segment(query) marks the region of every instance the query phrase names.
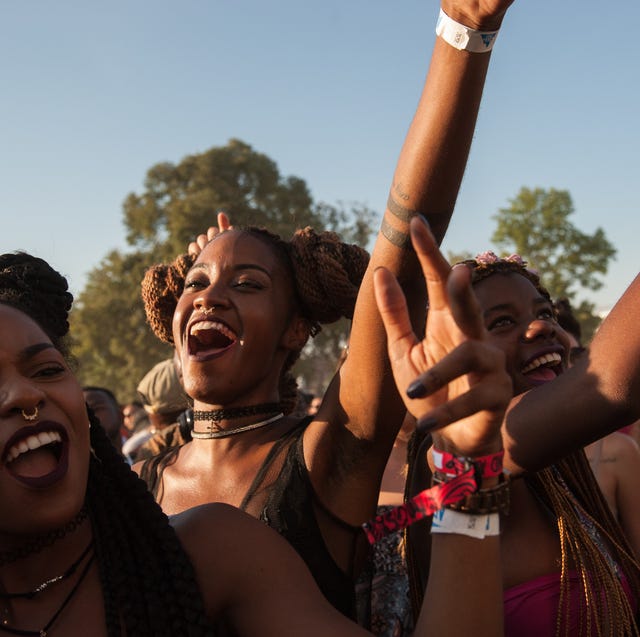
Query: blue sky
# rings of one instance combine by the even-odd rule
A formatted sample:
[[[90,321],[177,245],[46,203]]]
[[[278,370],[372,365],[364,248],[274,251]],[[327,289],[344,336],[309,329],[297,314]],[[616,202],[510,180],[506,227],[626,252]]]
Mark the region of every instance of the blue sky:
[[[439,4],[432,0],[364,0],[311,2],[239,0],[136,1],[0,0],[0,175],[1,252],[24,249],[47,259],[69,277],[73,291],[81,291],[87,274],[112,248],[126,249],[121,205],[128,192],[141,190],[147,168],[160,161],[173,161],[238,137],[272,158],[283,174],[305,178],[315,199],[331,203],[360,201],[380,212],[384,206],[395,162],[418,97],[429,60]],[[633,25],[640,24],[640,2],[625,0],[609,6],[594,0],[517,0],[506,18],[494,52],[471,155],[445,249],[476,252],[489,247],[494,224],[490,217],[524,186],[570,190],[576,210],[573,222],[587,233],[601,225],[619,251],[600,292],[583,294],[605,309],[618,297],[639,270],[640,205],[635,185],[638,178],[640,54]]]

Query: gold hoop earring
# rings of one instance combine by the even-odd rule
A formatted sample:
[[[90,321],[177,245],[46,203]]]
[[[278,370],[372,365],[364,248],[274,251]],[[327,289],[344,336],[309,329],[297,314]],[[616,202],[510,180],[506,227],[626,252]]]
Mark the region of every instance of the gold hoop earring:
[[[25,421],[33,421],[37,419],[39,414],[38,405],[34,406],[34,410],[31,414],[27,414],[24,409],[21,410],[21,414]]]

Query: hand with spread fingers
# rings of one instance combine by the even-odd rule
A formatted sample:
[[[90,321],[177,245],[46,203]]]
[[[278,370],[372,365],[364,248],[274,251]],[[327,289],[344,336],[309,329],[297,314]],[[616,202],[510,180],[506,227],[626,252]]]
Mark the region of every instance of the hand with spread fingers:
[[[228,215],[225,212],[221,211],[217,213],[217,226],[210,226],[205,233],[198,235],[195,240],[189,243],[187,251],[189,255],[193,256],[194,258],[198,256],[207,243],[220,233],[233,228],[230,222]]]
[[[500,428],[505,410],[512,396],[511,380],[506,371],[503,352],[488,344],[480,310],[470,285],[470,273],[465,266],[451,267],[440,252],[428,227],[422,218],[416,217],[411,224],[412,242],[426,280],[429,303],[424,340],[420,340],[413,330],[405,298],[397,281],[389,272],[381,268],[375,272],[376,300],[386,329],[389,355],[395,379],[407,408],[417,419],[419,429],[430,430],[439,449],[472,456],[493,452],[502,446]]]

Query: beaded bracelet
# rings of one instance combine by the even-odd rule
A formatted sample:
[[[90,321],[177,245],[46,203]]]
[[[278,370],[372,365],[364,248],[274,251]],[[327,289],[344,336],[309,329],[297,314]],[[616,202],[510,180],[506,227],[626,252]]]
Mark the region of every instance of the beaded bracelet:
[[[473,515],[482,515],[494,513],[499,513],[508,514],[510,506],[510,482],[503,472],[499,478],[499,482],[496,486],[485,489],[478,489],[465,495],[457,501],[447,503],[444,506],[453,510]],[[451,480],[447,475],[436,471],[433,476],[432,483],[436,486],[448,484]]]

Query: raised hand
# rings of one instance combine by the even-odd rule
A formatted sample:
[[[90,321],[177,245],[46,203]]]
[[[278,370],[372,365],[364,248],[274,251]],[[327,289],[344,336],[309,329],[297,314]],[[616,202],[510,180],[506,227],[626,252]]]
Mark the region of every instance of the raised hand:
[[[218,234],[224,231],[232,228],[229,218],[225,212],[218,212],[217,217],[217,226],[210,226],[205,233],[198,235],[194,241],[189,243],[187,251],[190,256],[197,257],[205,246],[210,241]]]
[[[376,271],[374,280],[377,304],[386,329],[388,351],[395,379],[407,408],[417,419],[419,428],[432,430],[434,440],[440,450],[451,450],[462,455],[480,455],[494,451],[501,446],[500,427],[506,407],[512,395],[511,381],[506,371],[503,353],[487,343],[480,310],[470,285],[470,273],[464,265],[452,269],[439,250],[424,220],[416,217],[411,224],[412,241],[427,283],[429,306],[424,339],[419,339],[413,331],[405,298],[398,283],[389,272],[381,268]]]

